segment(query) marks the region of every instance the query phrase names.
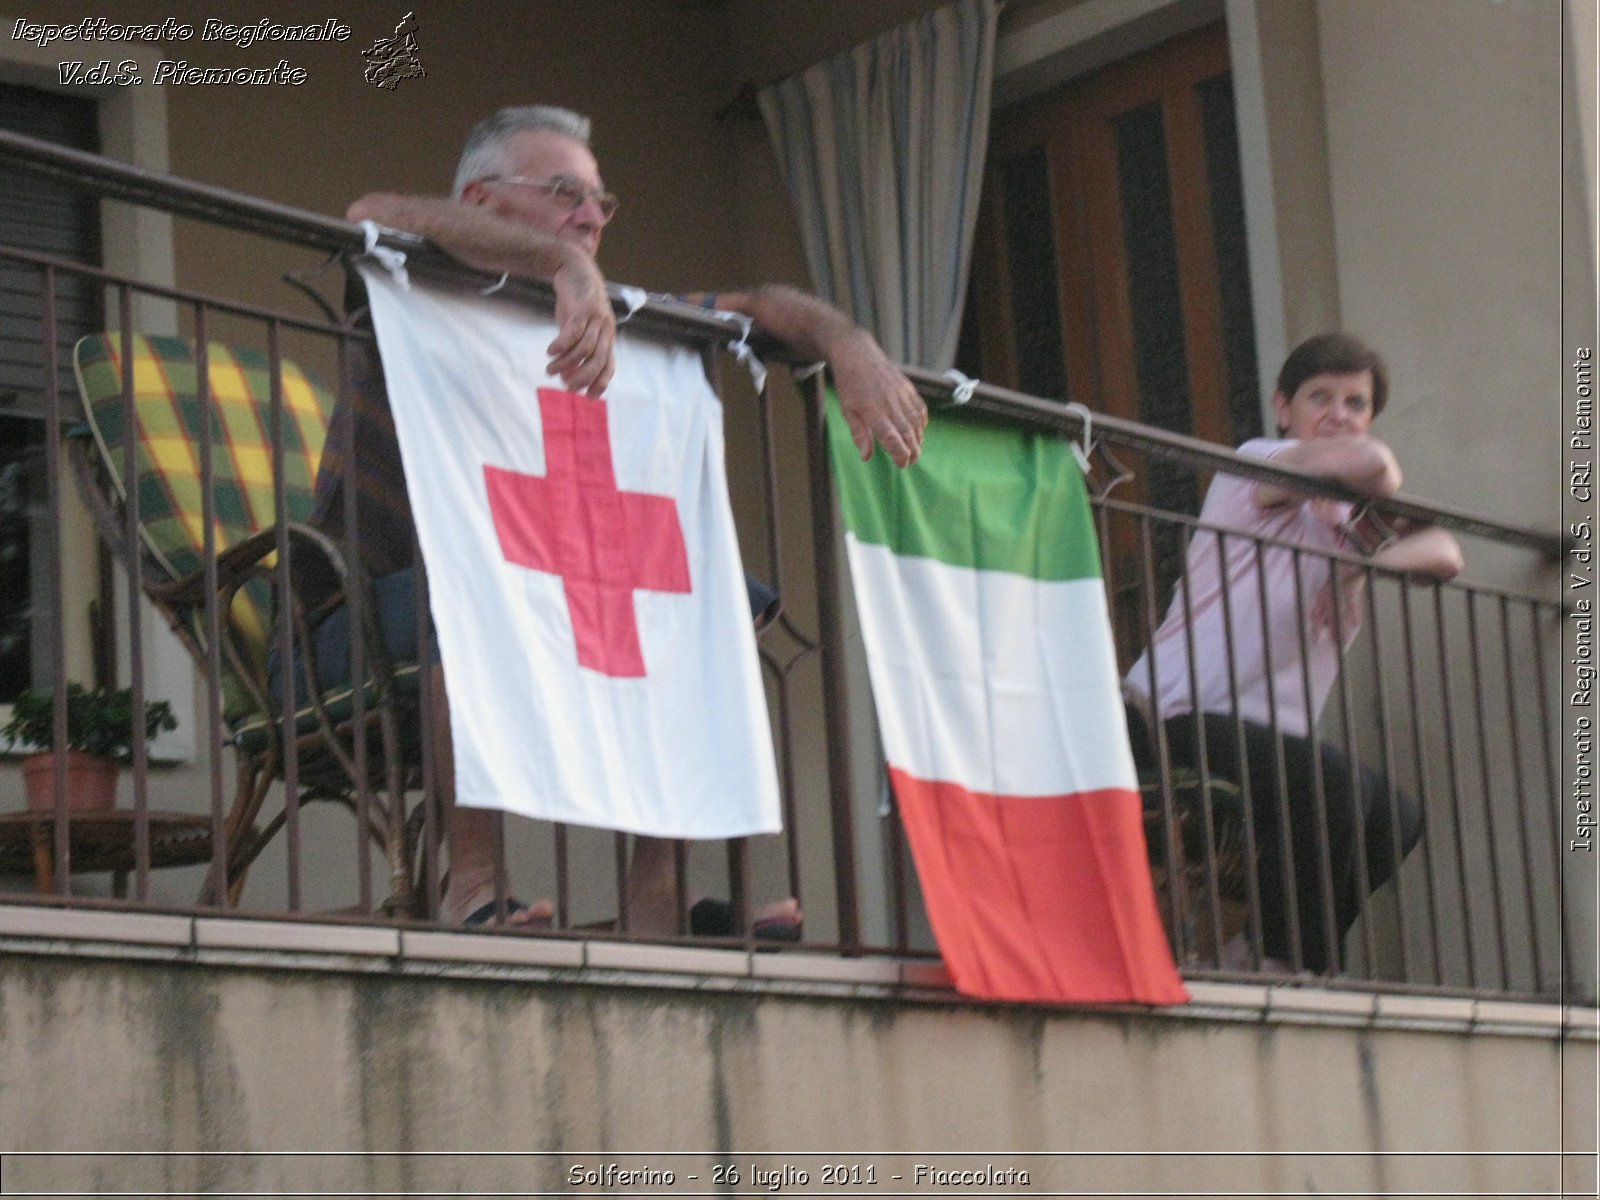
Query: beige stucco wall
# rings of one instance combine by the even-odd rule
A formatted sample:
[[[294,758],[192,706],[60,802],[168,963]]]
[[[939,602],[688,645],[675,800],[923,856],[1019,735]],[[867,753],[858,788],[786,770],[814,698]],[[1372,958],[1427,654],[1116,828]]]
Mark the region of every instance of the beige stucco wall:
[[[1391,363],[1393,393],[1379,429],[1404,464],[1407,492],[1550,530],[1561,520],[1564,404],[1568,322],[1593,324],[1592,281],[1584,255],[1574,279],[1562,221],[1574,179],[1562,171],[1563,22],[1560,4],[1460,4],[1441,22],[1435,5],[1399,0],[1354,5],[1326,0],[1315,6],[1340,323],[1379,341]],[[1533,838],[1546,839],[1552,819],[1567,827],[1573,815],[1531,756],[1538,743],[1527,737],[1520,779],[1498,733],[1508,719],[1501,647],[1493,641],[1473,643],[1464,610],[1452,599],[1446,607],[1456,750],[1435,737],[1428,744],[1433,780],[1459,779],[1454,801],[1471,831],[1498,821],[1502,836],[1521,810]],[[1551,596],[1559,592],[1558,566],[1478,539],[1464,539],[1469,581]],[[1566,857],[1575,945],[1591,943],[1594,865]],[[1476,903],[1480,965],[1485,959],[1483,900],[1511,876],[1489,877],[1485,856],[1473,854],[1464,872],[1473,895],[1448,902],[1447,918]],[[1497,753],[1479,760],[1468,687],[1481,671]],[[1555,948],[1557,878],[1540,858],[1537,892],[1548,956]],[[1430,814],[1436,864],[1451,861],[1441,836],[1455,824],[1436,787]],[[1429,685],[1417,702],[1433,729],[1444,728],[1441,688]],[[1406,695],[1397,659],[1385,671],[1391,697]],[[1519,623],[1513,655],[1525,664],[1531,656],[1525,623]],[[1356,696],[1371,696],[1375,676],[1370,667],[1356,678]],[[1480,607],[1483,635],[1495,634],[1491,614]],[[1517,684],[1526,717],[1533,684]],[[1440,680],[1441,666],[1427,665],[1425,679]],[[1520,931],[1514,943],[1520,956],[1529,934]],[[1412,862],[1409,876],[1420,885],[1420,862]],[[1369,724],[1362,744],[1377,744]]]
[[[681,1179],[719,1156],[737,1161],[750,1194],[749,1164],[809,1168],[814,1188],[824,1161],[876,1165],[879,1185],[834,1194],[924,1191],[886,1177],[919,1161],[1028,1169],[1029,1186],[960,1189],[965,1194],[1397,1194],[1555,1193],[1561,1167],[1552,1151],[1593,1148],[1593,1037],[1560,1038],[1561,1009],[1483,1008],[1469,1033],[1470,1003],[1394,1001],[1389,1017],[1374,1017],[1370,999],[1285,990],[1212,988],[1193,1013],[1100,1012],[974,1005],[942,992],[869,985],[875,963],[838,964],[837,983],[780,983],[683,951],[677,975],[646,977],[613,953],[610,969],[482,969],[475,979],[439,957],[439,940],[387,959],[324,954],[215,949],[222,922],[211,922],[196,949],[135,962],[83,957],[8,937],[0,961],[0,1119],[7,1190],[448,1192],[561,1191],[573,1163],[676,1169],[682,1192],[717,1190]],[[149,1152],[147,1157],[21,1157],[47,1150]],[[1567,1165],[1573,1195],[1593,1186],[1592,1162]]]
[[[1346,325],[1382,338],[1391,359],[1396,391],[1382,426],[1407,468],[1407,486],[1416,493],[1467,506],[1482,506],[1488,496],[1501,517],[1553,527],[1557,519],[1562,381],[1562,12],[1558,4],[1462,4],[1443,22],[1435,6],[1413,0],[1357,4],[1323,3],[1317,8],[1341,312]]]

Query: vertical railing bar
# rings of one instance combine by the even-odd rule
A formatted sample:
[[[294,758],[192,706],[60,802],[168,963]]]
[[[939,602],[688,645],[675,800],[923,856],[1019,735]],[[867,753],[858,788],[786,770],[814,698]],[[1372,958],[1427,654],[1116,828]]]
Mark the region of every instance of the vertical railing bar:
[[[687,867],[688,863],[687,844],[684,839],[672,839],[671,843],[674,886],[674,932],[680,935],[689,932],[689,916]],[[749,917],[748,896],[734,898],[732,902],[742,928],[748,930],[750,925]],[[729,839],[734,841],[743,839]]]
[[[1534,990],[1541,990],[1544,981],[1543,961],[1539,939],[1539,925],[1526,786],[1520,742],[1520,719],[1514,683],[1515,667],[1510,631],[1510,601],[1502,595],[1498,602],[1505,681],[1505,694],[1508,716],[1509,740],[1517,817],[1518,841],[1521,852],[1525,902],[1528,915],[1529,942]]]
[[[138,495],[136,459],[140,430],[136,399],[130,392],[125,401],[133,409],[133,423],[128,426],[133,435],[124,444],[129,496],[127,509],[129,542],[133,549],[130,557],[129,594],[129,648],[130,662],[132,778],[134,810],[133,836],[135,895],[140,902],[148,902],[151,870],[148,782],[149,761],[144,714],[146,701],[143,631],[143,544]],[[131,323],[131,292],[124,291],[128,306],[125,311]],[[133,358],[131,348],[126,360],[131,371]]]
[[[1490,791],[1491,767],[1487,746],[1488,734],[1480,654],[1481,648],[1478,627],[1476,593],[1468,588],[1464,593],[1466,602],[1474,710],[1479,742],[1479,761],[1488,855],[1490,899],[1493,911],[1500,984],[1502,990],[1509,988],[1509,950],[1506,938],[1504,903],[1500,886],[1500,864],[1497,854],[1497,839]]]
[[[1404,841],[1400,823],[1400,804],[1395,778],[1393,735],[1387,706],[1382,641],[1376,594],[1378,578],[1372,566],[1364,568],[1364,587],[1373,658],[1376,708],[1380,734],[1380,751],[1386,796],[1382,799],[1388,808],[1392,862],[1401,978],[1411,983],[1406,911],[1401,875],[1404,853]]]
[[[1302,563],[1303,551],[1297,547],[1290,550],[1296,611],[1296,629],[1300,653],[1302,698],[1306,723],[1305,737],[1310,755],[1312,774],[1313,819],[1317,842],[1317,866],[1318,881],[1322,894],[1324,935],[1327,940],[1327,965],[1324,973],[1339,974],[1343,963],[1343,948],[1335,906],[1326,792],[1320,741],[1317,734],[1311,685],[1311,671]]]
[[[1345,670],[1345,636],[1343,626],[1343,593],[1341,564],[1329,559],[1329,581],[1333,634],[1339,665],[1340,702],[1349,780],[1348,802],[1352,824],[1351,831],[1356,857],[1358,907],[1357,913],[1362,932],[1362,945],[1369,978],[1376,976],[1376,947],[1368,901],[1371,891],[1371,876],[1366,843],[1366,810],[1365,783],[1359,758],[1349,671]],[[1381,691],[1381,678],[1376,681]]]
[[[429,864],[425,847],[422,911],[436,915],[441,901],[440,876],[437,859],[438,829],[435,813],[441,808],[441,796],[448,794],[454,807],[455,780],[441,781],[440,774],[454,763],[444,764],[435,751],[443,739],[437,731],[448,721],[448,685],[440,688],[443,711],[435,704],[434,680],[443,679],[442,668],[436,660],[436,640],[431,615],[431,596],[426,564],[413,526],[411,552],[417,668],[417,717],[421,756],[421,780],[424,830],[433,819],[433,837],[424,835],[424,843],[431,843],[435,855]],[[416,908],[418,898],[410,892],[414,865],[406,851],[405,770],[399,732],[396,697],[392,693],[384,695],[381,712],[386,794],[383,807],[387,821],[385,840],[391,865],[391,905]],[[507,920],[507,876],[504,852],[504,812],[495,810],[490,826],[494,864],[495,924],[504,925]],[[374,612],[374,636],[382,638],[381,621]],[[391,661],[385,647],[376,647],[386,663]]]
[[[822,683],[838,916],[839,949],[848,956],[861,953],[861,941],[851,787],[848,699],[845,688],[845,655],[838,563],[839,548],[835,534],[836,506],[830,473],[826,418],[827,388],[823,373],[818,372],[811,384],[811,402],[805,406],[808,424],[809,467],[822,663]]]
[[[1210,796],[1210,780],[1206,720],[1199,698],[1198,667],[1195,654],[1193,617],[1189,573],[1186,566],[1178,580],[1184,616],[1184,641],[1189,683],[1191,709],[1196,731],[1196,766],[1199,778],[1199,799],[1204,847],[1207,909],[1211,924],[1214,957],[1219,964],[1223,941],[1220,903],[1214,846],[1214,824]],[[1196,531],[1191,537],[1202,535],[1203,531]]]
[[[345,416],[340,425],[338,450],[344,470],[344,482],[340,490],[344,533],[341,548],[346,564],[344,608],[349,634],[348,670],[351,686],[352,761],[355,769],[357,882],[360,911],[370,914],[374,906],[371,854],[372,797],[366,703],[367,655],[365,623],[359,619],[369,587],[360,550],[357,472],[353,469],[356,454],[353,403],[349,375],[353,367],[348,333],[341,331],[336,338],[337,372],[337,410]],[[427,685],[419,670],[419,691]]]
[[[1150,701],[1150,735],[1155,749],[1166,847],[1165,857],[1174,955],[1181,964],[1187,957],[1188,940],[1185,925],[1188,910],[1186,882],[1178,865],[1182,853],[1181,830],[1177,817],[1166,722],[1160,706],[1159,674],[1156,662],[1155,641],[1157,628],[1154,561],[1148,513],[1140,512],[1139,517],[1141,586],[1144,597],[1142,608],[1145,616],[1147,653],[1145,657]]]
[[[1531,627],[1536,676],[1535,694],[1537,699],[1540,727],[1539,740],[1550,802],[1545,806],[1550,828],[1550,851],[1553,857],[1554,877],[1557,894],[1561,955],[1559,988],[1566,989],[1567,965],[1576,961],[1566,906],[1565,874],[1561,845],[1560,810],[1562,799],[1555,753],[1552,747],[1555,732],[1550,714],[1544,647],[1540,618],[1540,604],[1530,601],[1528,607]]]
[[[437,851],[441,797],[448,795],[455,802],[455,778],[441,779],[443,772],[455,770],[453,752],[445,763],[434,751],[441,745],[449,746],[448,682],[442,684],[435,704],[434,681],[444,681],[443,667],[438,661],[436,635],[431,616],[431,587],[426,565],[413,525],[411,559],[415,638],[417,649],[417,707],[418,735],[422,747],[421,800],[424,831],[423,912],[435,915],[442,899]],[[386,841],[391,865],[391,894],[406,907],[417,908],[418,897],[411,893],[415,870],[406,841],[408,825],[405,803],[405,763],[398,726],[399,706],[391,690],[383,695],[381,715],[384,746],[386,795],[383,806],[387,819]],[[496,852],[497,922],[505,923],[505,863]],[[392,658],[382,644],[375,648],[392,672]],[[375,612],[374,636],[382,639],[381,620]],[[434,852],[430,861],[427,848],[430,842]],[[503,822],[503,813],[497,813],[497,823]]]
[[[771,391],[764,378],[755,398],[762,451],[762,483],[765,502],[765,520],[767,543],[767,561],[775,589],[782,595],[782,576],[781,531],[778,513],[776,462],[777,453],[776,438],[771,417]],[[723,379],[720,357],[707,350],[705,354],[707,368],[714,390],[721,394]]]
[[[65,550],[62,511],[60,444],[62,428],[56,312],[56,268],[45,266],[42,284],[43,326],[46,404],[45,458],[47,500],[54,539],[49,565],[51,605],[51,661],[53,692],[52,721],[52,745],[55,749],[52,784],[54,821],[53,832],[54,891],[58,895],[71,895],[70,876],[71,864],[69,816],[67,806],[67,759],[68,745],[64,573]],[[124,372],[124,442],[132,442],[127,413],[132,404],[131,360],[125,321],[123,342],[124,358],[130,365]],[[126,312],[126,284],[121,288]]]
[[[1102,575],[1102,585],[1105,592],[1108,612],[1115,613],[1114,580],[1114,565],[1110,535],[1109,514],[1098,496],[1092,498],[1091,503],[1096,523]]]
[[[284,413],[279,322],[274,317],[267,320],[269,380],[269,420],[277,559],[275,568],[278,594],[282,598],[279,637],[280,662],[286,665],[281,674],[281,730],[285,792],[287,907],[294,913],[302,908],[299,809],[299,772],[295,696],[293,595],[290,577],[290,552],[284,457]]]
[[[616,928],[617,933],[631,933],[631,917],[628,890],[628,869],[629,863],[627,834],[619,830],[613,834],[613,855],[618,914]]]
[[[756,398],[758,420],[762,434],[760,458],[770,565],[776,554],[777,521],[773,450],[767,416],[767,392],[764,380]],[[750,930],[749,853],[748,838],[728,839],[725,849],[729,889],[729,903],[742,920],[741,928]],[[786,781],[780,792],[785,847],[792,877],[798,877],[797,851],[792,802],[793,792]],[[680,933],[691,930],[688,899],[689,895],[686,855],[680,842],[677,851],[677,905]],[[701,350],[702,364],[710,387],[719,399],[723,396],[724,378],[721,357],[708,343]],[[759,645],[756,654],[760,662]]]
[[[134,851],[140,898],[148,893],[149,855],[148,750],[144,733],[145,679],[142,630],[143,566],[140,503],[138,480],[137,455],[141,426],[134,390],[133,369],[131,291],[125,287],[120,293],[121,317],[124,332],[124,418],[128,436],[124,442],[124,475],[127,497],[124,535],[128,545],[129,684],[132,698],[132,765],[134,800]]]
[[[1118,585],[1115,578],[1119,565],[1114,556],[1111,533],[1112,514],[1105,504],[1103,495],[1091,496],[1090,503],[1095,515],[1101,557],[1102,579],[1107,611],[1112,627],[1114,649],[1120,650],[1127,639],[1123,626]]]
[[[787,671],[778,673],[778,725],[782,783],[781,797],[788,893],[802,903],[802,870],[797,819],[798,783],[793,744],[793,718],[788,691]],[[776,443],[771,414],[771,390],[764,378],[754,400],[761,437],[762,481],[764,496],[769,569],[774,587],[781,598],[783,594],[783,575],[776,475]],[[720,396],[724,378],[721,359],[708,349],[705,353],[708,373]]]
[[[1216,533],[1219,575],[1224,585],[1219,589],[1223,622],[1224,644],[1233,727],[1235,732],[1238,783],[1243,813],[1245,848],[1244,860],[1253,960],[1259,969],[1264,953],[1256,838],[1251,780],[1244,719],[1241,714],[1231,608],[1231,579],[1225,533],[1219,529]]]
[[[889,849],[890,883],[892,896],[891,913],[894,924],[894,947],[897,953],[904,954],[910,948],[909,907],[908,903],[910,875],[906,869],[903,825],[899,817],[898,806],[892,797],[886,820]]]
[[[1467,862],[1463,825],[1464,811],[1461,804],[1460,779],[1457,766],[1456,741],[1446,636],[1442,586],[1436,581],[1432,585],[1439,655],[1444,726],[1446,738],[1446,761],[1452,809],[1457,864],[1457,880],[1462,900],[1467,968],[1469,985],[1476,990],[1478,983],[1473,935],[1471,894],[1467,877]]]
[[[1444,976],[1443,951],[1440,917],[1443,907],[1439,892],[1440,881],[1436,870],[1428,828],[1430,811],[1427,760],[1424,744],[1419,699],[1421,694],[1417,670],[1417,657],[1411,607],[1411,582],[1403,577],[1399,582],[1404,653],[1406,663],[1413,759],[1416,772],[1422,848],[1427,889],[1430,936],[1435,985],[1442,984]]]
[[[790,701],[788,672],[776,672],[777,685],[779,745],[783,816],[785,834],[785,861],[788,880],[788,895],[795,897],[803,906],[799,837],[796,819],[798,782],[793,733],[793,713]]]
[[[726,852],[729,885],[730,905],[741,921],[740,927],[749,932],[754,923],[750,918],[752,907],[749,883],[750,876],[749,859],[749,839],[740,837],[728,840]],[[688,899],[689,895],[686,870],[680,868],[678,895],[679,911],[687,917],[690,910]],[[692,927],[686,923],[683,931],[689,931]]]
[[[1539,711],[1541,755],[1543,759],[1545,778],[1551,795],[1556,796],[1559,778],[1554,743],[1558,735],[1551,725],[1549,700],[1546,690],[1549,677],[1545,675],[1545,654],[1540,625],[1540,608],[1545,606],[1530,600],[1528,606],[1532,636],[1532,645],[1537,676],[1540,685],[1535,691]],[[1556,848],[1559,857],[1560,829],[1557,813],[1559,801],[1551,810],[1552,846]]]
[[[569,827],[564,823],[556,823],[552,830],[553,851],[555,863],[556,903],[556,927],[563,929],[570,928],[572,919],[570,890]]]
[[[1300,927],[1298,893],[1298,868],[1295,861],[1293,827],[1290,810],[1283,734],[1278,712],[1271,635],[1268,619],[1270,609],[1265,570],[1265,544],[1258,538],[1253,539],[1263,655],[1263,671],[1269,718],[1270,736],[1274,750],[1274,778],[1276,789],[1274,801],[1278,811],[1279,849],[1283,871],[1284,913],[1287,919],[1292,970],[1298,971],[1304,967],[1303,939]]]
[[[509,918],[509,890],[506,848],[505,823],[506,813],[502,810],[494,810],[490,821],[491,845],[494,863],[494,924],[502,929],[507,926]]]
[[[1112,634],[1114,655],[1120,653],[1133,638],[1127,629],[1116,578],[1120,565],[1115,556],[1112,541],[1112,511],[1105,505],[1105,494],[1091,494],[1090,502],[1096,524],[1101,559],[1102,585]],[[1143,819],[1141,794],[1141,824]]]
[[[203,536],[202,560],[205,584],[204,622],[206,654],[207,736],[210,749],[209,773],[213,856],[210,870],[216,889],[212,894],[217,904],[226,905],[230,890],[229,863],[232,850],[228,837],[222,769],[223,744],[222,721],[222,615],[220,609],[216,532],[215,436],[212,391],[209,376],[209,304],[198,300],[194,306],[196,382],[196,403],[198,412]],[[249,830],[240,830],[240,837],[249,837]]]

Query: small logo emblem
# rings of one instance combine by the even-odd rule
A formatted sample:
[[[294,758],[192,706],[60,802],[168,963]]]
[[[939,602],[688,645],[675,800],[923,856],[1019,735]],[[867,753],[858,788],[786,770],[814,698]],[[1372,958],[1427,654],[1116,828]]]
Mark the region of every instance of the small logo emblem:
[[[368,61],[364,74],[365,81],[377,87],[393,90],[403,79],[425,77],[426,71],[420,61],[417,34],[418,27],[414,13],[408,12],[396,27],[393,38],[379,38],[370,49],[362,50],[362,57]]]

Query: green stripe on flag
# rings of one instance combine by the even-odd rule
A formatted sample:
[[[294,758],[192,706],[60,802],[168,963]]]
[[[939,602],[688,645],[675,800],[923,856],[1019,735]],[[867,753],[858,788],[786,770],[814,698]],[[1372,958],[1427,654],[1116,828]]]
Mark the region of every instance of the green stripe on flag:
[[[1062,436],[1020,430],[971,414],[948,410],[933,413],[918,463],[902,472],[880,448],[869,463],[862,463],[834,396],[830,393],[828,412],[830,446],[846,527],[859,541],[885,545],[900,555],[928,558],[956,566],[1005,572],[1051,582],[1100,577],[1098,545],[1081,471]]]

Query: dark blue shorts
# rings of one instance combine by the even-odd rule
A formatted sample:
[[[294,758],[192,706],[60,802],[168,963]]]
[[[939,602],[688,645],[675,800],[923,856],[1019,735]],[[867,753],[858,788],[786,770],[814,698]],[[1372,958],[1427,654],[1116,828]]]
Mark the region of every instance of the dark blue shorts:
[[[418,637],[416,611],[416,573],[413,567],[372,580],[377,623],[386,653],[394,665],[418,662]],[[347,685],[350,680],[351,622],[348,608],[341,604],[312,630],[314,659],[318,669],[318,682],[322,691]],[[306,703],[302,650],[297,647],[295,677],[296,708]],[[274,649],[268,656],[268,677],[272,695],[277,696],[281,685],[278,652]],[[430,637],[429,666],[439,661],[437,639]]]

